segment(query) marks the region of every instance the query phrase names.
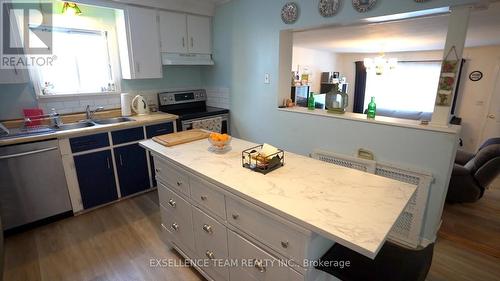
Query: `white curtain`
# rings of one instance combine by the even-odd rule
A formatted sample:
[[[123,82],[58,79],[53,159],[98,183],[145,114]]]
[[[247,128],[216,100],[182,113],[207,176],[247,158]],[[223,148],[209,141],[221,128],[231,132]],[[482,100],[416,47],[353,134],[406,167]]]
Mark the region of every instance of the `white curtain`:
[[[374,71],[368,71],[367,76],[364,110],[366,109],[371,97],[375,97],[375,101],[378,109],[385,109],[405,111],[412,111],[433,112],[439,79],[441,62],[436,61],[420,62],[399,62],[394,70],[387,70],[381,75],[376,75]]]

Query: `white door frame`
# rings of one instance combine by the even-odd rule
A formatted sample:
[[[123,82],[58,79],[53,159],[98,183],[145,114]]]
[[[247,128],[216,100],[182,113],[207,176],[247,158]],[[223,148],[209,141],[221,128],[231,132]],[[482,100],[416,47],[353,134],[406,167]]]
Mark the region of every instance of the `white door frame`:
[[[488,118],[487,116],[490,114],[491,104],[494,98],[495,92],[500,85],[500,58],[497,58],[497,61],[494,72],[494,76],[495,78],[492,90],[490,93],[487,103],[486,102],[487,107],[485,111],[484,110],[483,120],[481,126],[481,137],[479,141],[477,142],[476,147],[476,151],[485,139],[486,129]],[[500,118],[500,116],[497,116],[497,118]]]

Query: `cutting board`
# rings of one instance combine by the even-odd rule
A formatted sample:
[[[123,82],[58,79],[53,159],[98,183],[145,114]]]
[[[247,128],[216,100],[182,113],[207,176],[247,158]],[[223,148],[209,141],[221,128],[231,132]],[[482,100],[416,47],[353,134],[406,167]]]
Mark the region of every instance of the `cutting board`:
[[[154,141],[168,147],[193,141],[203,139],[208,137],[210,133],[206,131],[199,129],[190,130],[179,132],[153,137]]]

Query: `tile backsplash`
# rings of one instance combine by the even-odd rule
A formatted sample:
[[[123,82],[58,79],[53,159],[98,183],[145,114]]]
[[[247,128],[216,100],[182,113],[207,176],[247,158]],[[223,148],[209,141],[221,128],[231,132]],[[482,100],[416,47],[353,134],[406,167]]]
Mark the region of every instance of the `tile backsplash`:
[[[49,98],[43,98],[38,101],[39,107],[47,113],[53,108],[60,114],[64,114],[84,112],[87,105],[91,105],[91,109],[101,106],[107,109],[119,109],[121,105],[120,100],[120,94],[104,94],[106,95],[86,96],[59,97]],[[229,109],[230,105],[230,96],[228,88],[206,88],[207,96],[207,105]],[[184,88],[176,88],[174,89],[162,89],[139,91],[127,91],[133,96],[139,94],[145,97],[149,105],[150,104],[158,105],[157,93],[168,91],[191,90]]]
[[[207,105],[210,106],[218,107],[228,109],[230,109],[230,96],[229,89],[227,88],[208,88],[206,89],[207,95]]]
[[[53,107],[59,114],[77,113],[85,111],[87,105],[91,105],[91,110],[101,106],[107,109],[113,109],[120,108],[120,94],[105,94],[107,95],[91,96],[86,96],[78,97],[80,96],[64,97],[56,97],[48,99],[43,99],[43,98],[38,101],[39,108],[43,109],[44,112],[49,113]]]

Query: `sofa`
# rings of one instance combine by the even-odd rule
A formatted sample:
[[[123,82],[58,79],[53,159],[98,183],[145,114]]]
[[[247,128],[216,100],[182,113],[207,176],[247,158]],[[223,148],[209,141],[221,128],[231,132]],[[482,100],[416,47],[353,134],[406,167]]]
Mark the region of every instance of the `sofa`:
[[[396,118],[415,120],[431,120],[432,114],[432,112],[412,111],[395,110],[389,109],[377,109],[376,114],[378,116],[382,116]],[[365,115],[367,112],[367,110],[365,110]]]
[[[446,201],[450,203],[468,203],[477,201],[482,197],[486,189],[500,174],[500,137],[489,139],[483,143],[475,154],[468,153],[460,150],[457,151],[454,165],[446,197]]]

